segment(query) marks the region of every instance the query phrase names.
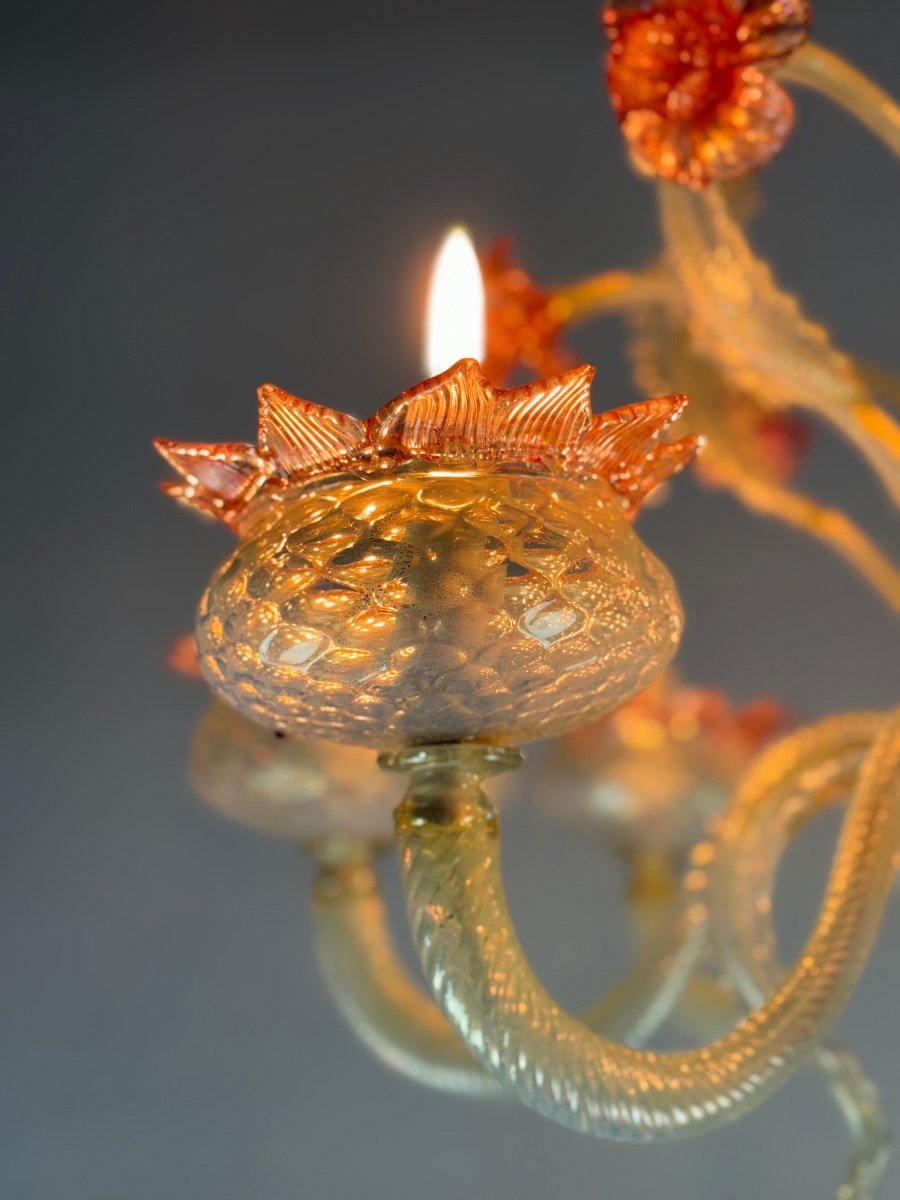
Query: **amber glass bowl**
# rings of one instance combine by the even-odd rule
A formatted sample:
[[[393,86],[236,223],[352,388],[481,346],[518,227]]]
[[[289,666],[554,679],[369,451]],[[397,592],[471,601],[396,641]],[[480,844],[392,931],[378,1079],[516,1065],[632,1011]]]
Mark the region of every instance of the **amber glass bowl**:
[[[202,669],[215,689],[245,714],[293,733],[377,747],[473,739],[515,743],[553,734],[616,706],[646,685],[676,649],[683,619],[669,573],[636,536],[612,490],[601,479],[587,482],[537,475],[419,470],[412,468],[371,480],[334,478],[281,494],[269,502],[234,553],[217,572],[203,597],[197,629]]]
[[[261,388],[258,445],[157,443],[183,481],[168,488],[177,498],[225,520],[239,534],[239,546],[214,576],[201,602],[197,633],[201,667],[216,693],[245,715],[289,734],[388,749],[406,745],[466,741],[519,743],[554,734],[597,717],[641,690],[671,658],[679,638],[683,616],[670,575],[635,535],[630,522],[645,496],[690,459],[697,441],[664,436],[685,405],[682,397],[668,397],[592,416],[589,392],[593,371],[584,367],[523,388],[493,388],[472,359],[463,362],[391,401],[366,422],[306,402],[268,385]]]

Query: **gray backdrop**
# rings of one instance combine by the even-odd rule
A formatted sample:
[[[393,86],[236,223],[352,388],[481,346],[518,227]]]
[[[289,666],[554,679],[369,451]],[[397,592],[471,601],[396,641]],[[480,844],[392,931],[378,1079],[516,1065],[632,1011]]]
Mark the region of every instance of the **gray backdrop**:
[[[341,1025],[314,973],[305,903],[311,867],[291,849],[220,822],[194,801],[184,777],[185,749],[205,696],[162,666],[169,639],[187,627],[205,579],[230,542],[225,532],[193,521],[155,491],[165,469],[148,448],[152,435],[218,440],[253,437],[255,385],[268,378],[313,400],[365,414],[420,377],[420,321],[426,269],[443,226],[463,219],[485,240],[510,231],[537,275],[549,281],[650,258],[656,245],[651,189],[629,174],[601,84],[593,0],[486,2],[207,3],[6,5],[3,43],[2,350],[6,452],[3,765],[1,1194],[14,1200],[216,1200],[376,1197],[665,1200],[820,1200],[834,1191],[846,1153],[845,1136],[816,1076],[808,1072],[745,1122],[693,1144],[650,1150],[589,1142],[511,1106],[482,1106],[420,1091],[371,1062]],[[886,608],[828,552],[682,478],[668,505],[647,515],[642,531],[675,572],[690,619],[680,664],[692,680],[723,685],[741,699],[771,691],[807,715],[897,701],[898,634]],[[897,367],[899,163],[827,104],[801,95],[798,128],[788,150],[764,176],[766,208],[753,233],[787,280],[853,352]],[[618,868],[596,848],[521,805],[506,821],[504,849],[512,907],[526,947],[554,994],[579,1006],[617,977],[629,961]],[[900,1126],[898,1031],[900,911],[896,902],[842,1031],[881,1083],[894,1122]],[[900,12],[887,0],[817,0],[818,36],[899,92]],[[896,528],[886,502],[854,455],[822,433],[800,483],[842,502],[897,552]],[[787,953],[798,948],[815,906],[834,829],[821,827],[791,854],[778,896]],[[611,406],[632,396],[615,323],[579,336],[579,350],[599,367],[597,400]],[[396,864],[386,860],[383,874],[396,906]],[[900,1167],[895,1164],[883,1195],[898,1195]]]

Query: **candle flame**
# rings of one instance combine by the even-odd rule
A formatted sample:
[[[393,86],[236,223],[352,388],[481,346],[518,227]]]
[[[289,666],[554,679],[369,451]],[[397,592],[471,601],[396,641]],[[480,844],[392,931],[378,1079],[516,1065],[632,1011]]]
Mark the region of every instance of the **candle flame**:
[[[449,230],[439,251],[434,268],[428,302],[424,354],[426,372],[430,377],[439,374],[463,358],[483,359],[485,347],[485,310],[484,289],[480,267],[471,238],[464,228],[458,226]]]

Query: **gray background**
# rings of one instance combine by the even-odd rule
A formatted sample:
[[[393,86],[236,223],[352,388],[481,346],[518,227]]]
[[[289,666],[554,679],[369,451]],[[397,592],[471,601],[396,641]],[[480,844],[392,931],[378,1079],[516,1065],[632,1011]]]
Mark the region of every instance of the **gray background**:
[[[538,277],[549,281],[650,258],[656,245],[651,190],[629,174],[601,86],[593,2],[354,2],[328,7],[306,3],[6,4],[3,41],[2,339],[6,563],[3,608],[2,1066],[0,1194],[13,1200],[213,1200],[374,1197],[731,1200],[828,1197],[845,1161],[845,1135],[815,1075],[804,1075],[747,1121],[696,1143],[651,1151],[591,1142],[560,1130],[513,1106],[481,1106],[420,1091],[368,1060],[329,1005],[313,969],[305,897],[312,870],[292,849],[222,823],[193,800],[184,777],[185,748],[205,697],[162,666],[170,638],[186,628],[206,577],[230,541],[167,503],[154,489],[165,470],[148,449],[151,436],[236,440],[254,435],[254,386],[268,378],[313,400],[364,414],[421,377],[418,344],[426,268],[444,225],[463,219],[484,239],[511,232]],[[877,598],[824,550],[681,479],[669,504],[647,515],[642,531],[675,572],[690,619],[680,663],[692,680],[722,685],[741,698],[772,692],[808,716],[897,700],[897,626]],[[853,352],[900,368],[897,326],[899,164],[827,104],[801,95],[798,128],[787,153],[764,175],[766,209],[753,234],[787,280]],[[537,968],[563,1003],[578,1006],[614,980],[629,960],[618,869],[593,846],[521,805],[506,821],[504,849],[512,909]],[[894,900],[876,953],[842,1031],[880,1081],[895,1124],[900,1125],[898,1035],[900,913]],[[900,11],[889,2],[816,0],[819,36],[896,90]],[[844,503],[896,552],[896,529],[884,499],[854,456],[823,433],[800,482]],[[813,911],[833,830],[823,827],[792,852],[779,900],[787,952],[797,947]],[[579,350],[600,367],[597,400],[610,406],[632,396],[615,323],[579,336]],[[395,863],[383,871],[396,904]],[[900,1191],[896,1163],[883,1195]]]

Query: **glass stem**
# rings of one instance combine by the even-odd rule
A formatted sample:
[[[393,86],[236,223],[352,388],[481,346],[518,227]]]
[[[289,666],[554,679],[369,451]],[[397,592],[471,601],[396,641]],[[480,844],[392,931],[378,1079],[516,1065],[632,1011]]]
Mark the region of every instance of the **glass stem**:
[[[900,106],[884,90],[839,56],[818,45],[807,44],[796,51],[779,71],[779,79],[816,90],[847,111],[868,128],[896,154],[900,154]]]
[[[826,330],[805,317],[796,299],[779,287],[770,268],[752,250],[721,189],[711,186],[700,194],[670,183],[658,186],[666,261],[677,282],[681,303],[696,352],[713,361],[731,386],[764,398],[772,409],[798,407],[822,416],[865,456],[895,502],[900,505],[900,425],[874,403],[850,359],[833,346]]]
[[[752,511],[773,518],[802,531],[827,545],[857,571],[894,611],[900,612],[900,568],[891,561],[853,521],[838,509],[830,508],[773,481],[741,469],[724,459],[720,473],[721,484]]]
[[[619,270],[604,272],[559,289],[553,293],[554,307],[567,323],[576,323],[624,312],[632,308],[664,302],[671,298],[671,290],[661,270],[648,269],[642,272]]]

